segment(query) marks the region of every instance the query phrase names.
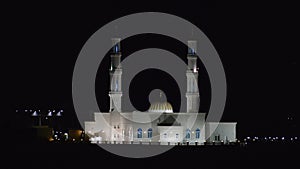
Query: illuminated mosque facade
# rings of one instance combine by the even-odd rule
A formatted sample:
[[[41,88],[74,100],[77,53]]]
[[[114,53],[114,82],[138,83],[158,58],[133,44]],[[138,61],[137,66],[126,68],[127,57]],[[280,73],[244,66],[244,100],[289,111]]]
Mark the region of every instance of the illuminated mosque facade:
[[[222,143],[236,142],[236,122],[205,122],[206,113],[202,112],[198,112],[199,108],[199,93],[198,86],[197,55],[196,57],[197,41],[188,41],[188,52],[187,54],[188,64],[186,72],[187,88],[186,94],[187,104],[186,112],[174,112],[171,104],[168,101],[152,103],[148,110],[144,112],[135,111],[133,112],[122,112],[121,104],[122,100],[122,68],[120,63],[121,59],[121,53],[120,38],[112,38],[113,44],[111,57],[110,80],[110,89],[109,93],[110,101],[110,108],[109,112],[94,112],[94,121],[85,121],[84,127],[85,133],[89,136],[92,143],[133,144],[150,144],[171,145],[182,144],[197,145],[201,145],[207,142]]]

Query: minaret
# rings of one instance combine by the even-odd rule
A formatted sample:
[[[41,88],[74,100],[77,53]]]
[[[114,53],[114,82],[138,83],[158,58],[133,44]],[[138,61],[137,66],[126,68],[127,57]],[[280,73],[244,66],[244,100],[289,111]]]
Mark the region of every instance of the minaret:
[[[188,52],[187,56],[188,60],[188,65],[186,73],[187,79],[187,90],[186,94],[187,100],[187,112],[190,113],[198,113],[199,107],[199,98],[198,81],[197,54],[196,56],[197,48],[197,41],[188,41]]]
[[[111,59],[110,76],[110,89],[109,93],[110,99],[110,112],[114,111],[121,112],[121,99],[122,95],[121,82],[122,70],[120,62],[121,61],[120,38],[113,38],[112,40],[113,46],[112,48]]]

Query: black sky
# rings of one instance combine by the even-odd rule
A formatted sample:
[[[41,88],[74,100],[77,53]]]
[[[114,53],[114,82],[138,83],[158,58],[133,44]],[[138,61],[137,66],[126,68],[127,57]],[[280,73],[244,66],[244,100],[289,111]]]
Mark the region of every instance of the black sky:
[[[228,94],[226,106],[222,121],[237,121],[240,135],[255,134],[273,134],[280,130],[282,126],[286,124],[288,116],[292,116],[299,123],[299,108],[297,107],[299,90],[298,73],[300,63],[296,60],[299,55],[298,46],[299,32],[297,11],[290,6],[279,4],[242,4],[238,7],[212,2],[192,2],[186,1],[180,2],[144,2],[131,4],[127,3],[113,2],[98,4],[20,4],[15,6],[13,10],[8,13],[12,32],[11,36],[16,47],[12,51],[12,57],[15,61],[14,67],[16,71],[14,77],[15,84],[12,89],[16,95],[13,99],[12,109],[40,109],[61,108],[66,109],[64,119],[65,125],[70,128],[78,127],[72,103],[72,74],[76,59],[83,45],[92,34],[107,23],[122,16],[138,12],[151,11],[163,12],[173,14],[188,20],[198,26],[209,38],[218,52],[223,64],[227,78]],[[153,45],[153,42],[159,42],[155,38],[142,44],[123,42],[128,48],[127,54],[143,48],[156,46],[172,50],[176,49],[170,44],[181,45],[175,42],[165,43],[172,40],[160,36],[162,41]],[[141,90],[138,84],[148,85],[149,90],[157,84],[153,83],[144,83],[146,75],[136,79],[137,90]],[[108,84],[106,88],[96,88],[97,99],[108,99],[107,95],[102,95],[108,88]],[[138,101],[145,96],[131,96],[137,100],[135,104],[141,105]],[[170,78],[158,72],[153,72],[163,79]],[[108,66],[103,60],[103,72],[107,71]],[[165,88],[171,84],[164,83],[157,87]],[[176,100],[177,95],[173,96],[169,93],[171,100]],[[126,47],[122,46],[123,54],[126,55]],[[206,101],[204,105],[204,110],[210,104]],[[177,52],[186,52],[181,47]],[[107,109],[106,105],[100,105],[103,109]],[[208,89],[200,89],[205,93]],[[100,67],[97,73],[101,73]],[[140,39],[144,37],[134,37]],[[148,104],[146,99],[144,104]]]

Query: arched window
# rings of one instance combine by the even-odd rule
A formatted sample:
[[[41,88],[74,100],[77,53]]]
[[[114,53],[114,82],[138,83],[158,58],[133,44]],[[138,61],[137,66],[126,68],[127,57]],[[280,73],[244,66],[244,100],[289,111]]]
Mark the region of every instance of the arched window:
[[[152,128],[149,128],[148,131],[148,138],[152,138]]]
[[[193,55],[197,54],[196,53],[194,48],[189,47],[188,50],[188,54]]]
[[[115,90],[118,91],[118,79],[116,79]]]
[[[195,53],[193,48],[188,48],[188,53],[190,54],[194,54]]]
[[[167,138],[167,133],[164,133],[164,138]]]
[[[186,139],[190,139],[191,137],[191,133],[190,129],[187,129],[186,132]]]
[[[218,134],[216,135],[215,136],[215,141],[220,141],[220,135]]]
[[[200,129],[198,127],[196,130],[196,139],[199,139],[200,137]]]
[[[142,134],[142,129],[140,128],[138,128],[137,133],[137,138],[142,138],[143,132]]]
[[[114,47],[114,52],[117,53],[119,52],[119,47],[117,43]]]

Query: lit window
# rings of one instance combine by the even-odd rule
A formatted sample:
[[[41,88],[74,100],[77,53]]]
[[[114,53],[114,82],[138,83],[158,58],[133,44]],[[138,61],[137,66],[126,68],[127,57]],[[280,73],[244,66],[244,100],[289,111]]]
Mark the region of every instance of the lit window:
[[[142,138],[143,133],[141,128],[140,127],[137,131],[137,138]]]
[[[192,130],[188,129],[186,131],[186,139],[190,139],[191,137],[191,131]]]
[[[196,139],[199,139],[200,137],[200,129],[198,127],[196,130]]]
[[[167,133],[164,133],[164,138],[167,138]]]
[[[195,50],[192,48],[188,48],[188,53],[192,55],[196,54],[195,53]]]
[[[115,52],[118,52],[118,45],[116,45],[115,48]]]
[[[116,44],[113,49],[114,54],[115,53],[118,53],[119,51],[119,46],[118,45],[120,44]]]
[[[118,90],[118,78],[116,81],[115,88],[117,92]]]
[[[148,138],[152,138],[152,128],[149,128],[148,131]]]

